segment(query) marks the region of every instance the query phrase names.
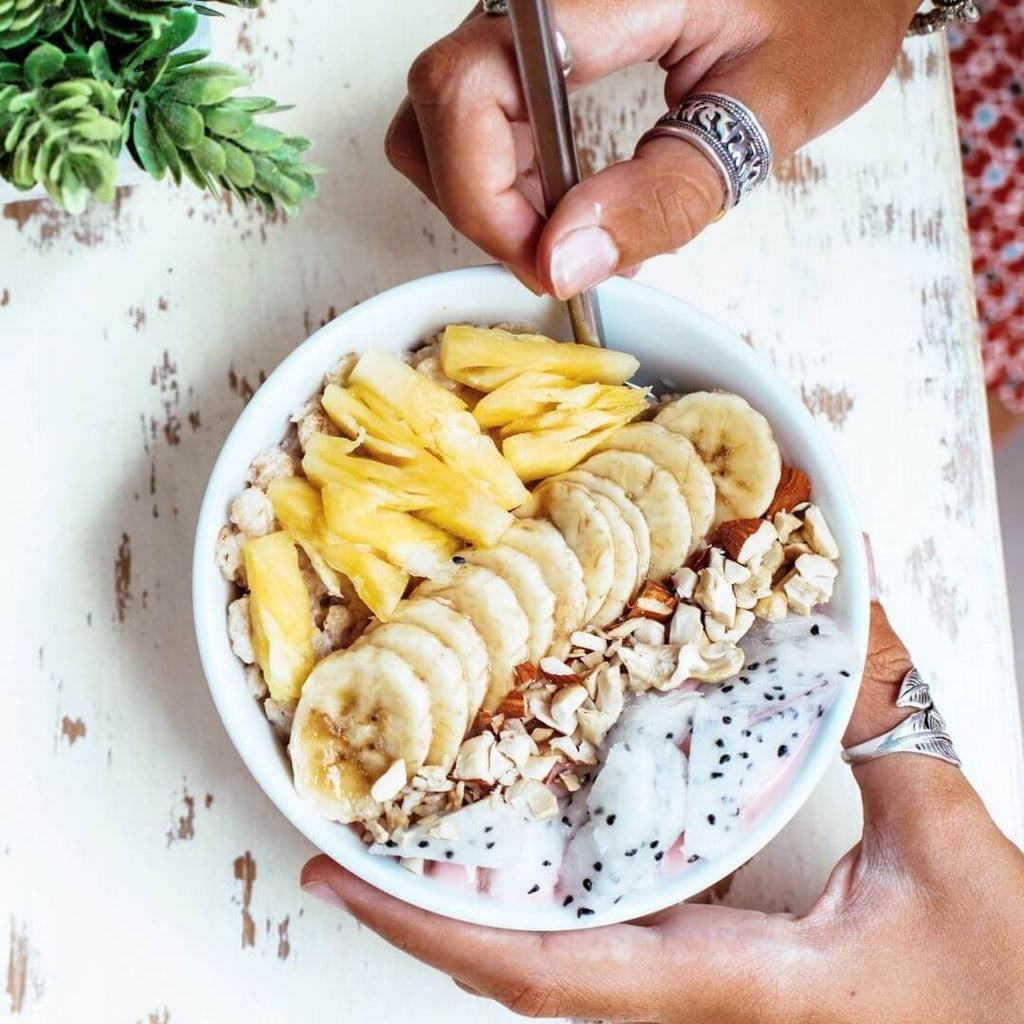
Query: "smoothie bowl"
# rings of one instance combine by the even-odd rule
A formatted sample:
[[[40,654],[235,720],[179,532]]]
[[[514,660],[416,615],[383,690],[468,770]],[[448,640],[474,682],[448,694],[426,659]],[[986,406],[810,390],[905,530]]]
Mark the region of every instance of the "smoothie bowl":
[[[860,533],[835,461],[800,402],[737,336],[687,306],[634,282],[612,280],[601,291],[608,351],[550,341],[570,336],[561,305],[530,294],[499,267],[443,273],[393,289],[343,315],[306,340],[266,381],[238,419],[215,466],[201,509],[194,556],[193,597],[199,652],[216,706],[242,759],[276,805],[315,845],[362,878],[407,902],[455,918],[501,927],[557,931],[644,916],[697,894],[752,857],[796,814],[833,757],[855,701],[867,642],[868,585]]]

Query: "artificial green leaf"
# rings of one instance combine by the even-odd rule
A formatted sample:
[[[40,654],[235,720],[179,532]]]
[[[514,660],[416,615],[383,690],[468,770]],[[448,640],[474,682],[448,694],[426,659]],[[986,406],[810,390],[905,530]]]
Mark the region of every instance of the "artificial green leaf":
[[[215,185],[196,163],[193,156],[193,152],[185,150],[180,153],[182,168],[186,176],[201,190],[207,190],[216,193]]]
[[[204,106],[218,103],[229,96],[237,88],[249,83],[249,77],[239,74],[205,75],[190,74],[176,79],[173,84],[167,85],[167,94],[169,98],[181,103]],[[194,65],[189,71],[197,71],[203,65]]]
[[[255,113],[271,113],[291,109],[287,106],[278,106],[272,98],[254,96],[232,96],[221,105],[226,109],[235,109]]]
[[[35,86],[42,85],[54,78],[63,71],[65,63],[65,55],[55,46],[49,43],[42,43],[31,51],[25,59],[24,64],[25,77],[30,85]]]
[[[193,8],[183,7],[173,12],[168,22],[160,28],[157,36],[147,41],[132,54],[127,63],[129,67],[135,67],[146,61],[166,56],[185,44],[195,32],[198,25],[198,16]]]
[[[48,107],[48,115],[52,117],[90,106],[90,97],[79,94],[69,96]]]
[[[207,175],[216,176],[223,174],[226,168],[226,154],[222,146],[216,141],[207,136],[191,152],[197,166]]]
[[[149,125],[162,157],[175,183],[180,185],[181,181],[182,167],[180,153],[151,108],[148,112]]]
[[[173,143],[179,148],[188,150],[198,145],[204,135],[204,124],[202,115],[193,107],[171,101],[162,101],[154,109]]]
[[[220,136],[231,138],[237,138],[243,135],[252,128],[254,123],[252,115],[240,110],[226,110],[221,106],[203,107],[202,114],[208,130]]]
[[[252,159],[242,150],[233,144],[223,140],[221,145],[226,157],[225,174],[231,183],[242,189],[251,187],[255,180],[255,169]]]
[[[206,59],[209,55],[210,51],[206,50],[193,50],[169,55],[168,66],[172,69],[187,66]]]
[[[138,73],[134,87],[141,93],[146,94],[158,84],[169,66],[169,58],[164,57],[147,62]]]
[[[256,125],[236,140],[241,147],[252,152],[269,153],[281,146],[284,136],[280,131],[263,125]]]
[[[291,135],[293,136],[285,136],[283,142],[296,153],[303,153],[309,150],[312,146],[312,142],[304,137]]]
[[[157,180],[162,180],[167,171],[167,164],[154,137],[148,118],[144,98],[139,104],[134,121],[132,133],[132,140],[134,148],[134,156],[144,170]]]
[[[28,113],[26,110],[15,117],[4,139],[4,148],[5,152],[12,152],[18,144],[21,133],[28,119]]]
[[[76,126],[77,133],[81,138],[91,141],[113,141],[121,139],[122,127],[120,122],[104,117],[96,116],[84,120]]]

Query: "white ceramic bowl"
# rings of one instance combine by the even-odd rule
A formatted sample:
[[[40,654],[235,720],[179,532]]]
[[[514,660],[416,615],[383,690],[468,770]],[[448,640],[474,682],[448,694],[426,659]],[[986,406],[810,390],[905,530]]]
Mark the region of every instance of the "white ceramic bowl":
[[[835,753],[855,702],[861,666],[826,714],[801,763],[776,801],[756,821],[726,858],[693,867],[623,899],[616,907],[580,922],[554,905],[512,905],[412,874],[390,859],[369,855],[351,828],[321,819],[301,802],[294,789],[287,754],[244,683],[242,666],[229,648],[224,611],[233,591],[214,566],[214,544],[253,455],[283,439],[292,411],[320,387],[323,373],[342,354],[376,347],[399,352],[451,321],[492,323],[509,320],[531,322],[555,337],[571,336],[561,305],[531,294],[501,268],[488,266],[436,274],[392,289],[352,309],[317,331],[281,363],[250,401],[231,432],[214,467],[201,508],[194,549],[193,602],[199,653],[212,695],[231,740],[255,779],[286,817],[315,845],[374,886],[417,906],[457,919],[513,929],[559,930],[602,925],[653,913],[701,892],[748,860],[783,828],[809,796]],[[854,638],[862,660],[867,644],[869,590],[861,534],[836,461],[804,406],[763,360],[728,329],[661,292],[617,278],[599,289],[609,347],[633,352],[641,362],[641,380],[664,379],[685,390],[723,388],[743,395],[770,420],[785,456],[811,476],[816,500],[826,513],[842,553],[842,570],[830,610]]]

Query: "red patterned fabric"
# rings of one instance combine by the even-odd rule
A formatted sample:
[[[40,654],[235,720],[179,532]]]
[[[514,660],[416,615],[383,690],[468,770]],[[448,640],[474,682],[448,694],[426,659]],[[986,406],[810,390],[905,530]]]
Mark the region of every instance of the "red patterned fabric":
[[[984,363],[989,388],[1011,412],[1024,417],[1024,1],[985,3],[980,22],[948,29],[955,87]]]

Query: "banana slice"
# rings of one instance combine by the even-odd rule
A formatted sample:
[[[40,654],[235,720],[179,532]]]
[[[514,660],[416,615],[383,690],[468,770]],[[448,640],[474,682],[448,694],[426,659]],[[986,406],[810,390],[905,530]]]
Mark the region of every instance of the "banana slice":
[[[500,576],[512,589],[529,622],[528,660],[536,664],[547,654],[554,636],[555,624],[554,620],[555,598],[536,562],[520,550],[502,543],[493,548],[483,549],[466,549],[459,553],[467,563],[482,566]]]
[[[391,651],[403,658],[427,687],[430,699],[430,711],[433,722],[433,736],[424,763],[450,770],[470,724],[468,689],[461,665],[452,651],[427,629],[410,623],[389,621],[381,624],[358,641],[356,646],[369,645]]]
[[[492,712],[512,687],[514,666],[526,661],[529,636],[529,623],[511,588],[500,576],[483,566],[464,564],[446,581],[426,581],[415,591],[419,595],[446,598],[456,610],[467,616],[483,640],[488,650],[490,672],[487,691],[482,707]]]
[[[590,496],[607,520],[611,531],[615,569],[612,585],[603,604],[591,621],[599,627],[608,625],[621,617],[636,588],[635,581],[639,574],[639,555],[633,533],[614,501],[604,494],[591,492]]]
[[[397,759],[403,759],[410,775],[419,769],[430,749],[433,730],[428,689],[405,660],[389,650],[369,646],[337,652],[320,661],[305,681],[293,722],[289,746],[296,790],[322,816],[345,823],[376,818],[382,809],[369,793],[372,785]]]
[[[654,418],[656,422],[690,440],[711,472],[717,494],[714,524],[734,519],[760,517],[768,507],[775,493],[781,474],[781,456],[768,421],[738,395],[721,392],[694,392],[670,403]]]
[[[595,450],[599,452],[612,449],[631,451],[645,455],[657,465],[672,475],[689,509],[692,523],[691,552],[707,534],[715,520],[716,494],[714,480],[694,446],[684,437],[655,422],[644,421],[627,425]]]
[[[549,520],[561,533],[581,564],[587,595],[587,606],[583,624],[594,622],[608,597],[615,579],[615,552],[611,526],[593,498],[580,485],[553,478],[541,484],[532,494],[530,500],[514,512],[517,517],[540,517]]]
[[[580,562],[559,531],[553,524],[543,519],[520,519],[508,530],[502,539],[502,545],[520,550],[536,562],[555,598],[553,639],[549,650],[557,657],[565,657],[569,650],[571,633],[581,628],[585,621],[587,606],[587,594]]]
[[[490,674],[490,665],[487,647],[468,617],[458,611],[446,600],[440,597],[415,596],[400,603],[390,621],[413,624],[427,630],[454,653],[460,664],[467,687],[468,720],[475,718],[487,692]]]
[[[637,452],[611,449],[592,456],[582,465],[581,469],[612,481],[639,507],[649,531],[651,550],[650,577],[659,580],[675,572],[687,559],[692,543],[692,523],[690,511],[674,478],[665,470],[659,468],[651,458]]]
[[[597,474],[579,466],[575,469],[561,474],[562,478],[580,484],[592,494],[600,494],[612,501],[632,533],[638,556],[633,591],[638,590],[647,579],[651,569],[652,547],[652,534],[645,516],[632,497],[615,481],[607,474]]]

